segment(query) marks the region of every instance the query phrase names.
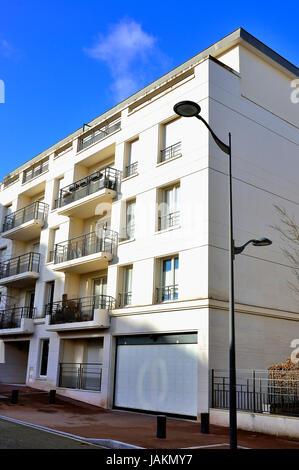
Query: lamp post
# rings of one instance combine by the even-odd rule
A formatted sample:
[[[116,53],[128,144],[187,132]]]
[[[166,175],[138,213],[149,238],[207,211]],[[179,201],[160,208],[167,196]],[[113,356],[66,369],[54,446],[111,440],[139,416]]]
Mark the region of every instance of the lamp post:
[[[237,449],[237,421],[236,398],[236,372],[235,349],[235,326],[234,303],[234,263],[235,255],[241,253],[250,242],[255,246],[266,246],[272,243],[269,239],[265,238],[257,240],[250,240],[240,247],[236,247],[234,243],[233,232],[232,188],[231,142],[231,133],[229,133],[229,141],[228,145],[219,139],[207,122],[200,114],[201,110],[200,106],[196,103],[192,101],[183,101],[174,105],[174,110],[177,115],[184,117],[195,117],[204,123],[219,148],[228,155],[228,173],[229,179],[228,183],[229,189],[229,274],[229,405],[229,415],[230,445],[230,449]]]

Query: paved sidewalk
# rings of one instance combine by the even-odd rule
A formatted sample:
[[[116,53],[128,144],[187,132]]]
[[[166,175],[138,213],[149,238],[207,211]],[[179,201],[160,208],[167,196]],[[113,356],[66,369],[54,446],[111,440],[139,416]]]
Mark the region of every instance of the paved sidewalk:
[[[106,410],[77,401],[57,396],[56,405],[49,405],[49,395],[27,388],[21,388],[19,403],[15,405],[11,404],[9,398],[0,398],[0,415],[9,417],[86,438],[110,440],[118,441],[149,449],[174,449],[196,447],[211,449],[228,449],[229,437],[227,428],[212,426],[209,435],[200,434],[200,423],[181,419],[167,418],[167,439],[156,439],[156,417],[151,415],[112,410]],[[299,449],[299,441],[244,431],[239,431],[238,438],[239,446],[255,449]],[[9,395],[9,390],[16,387],[3,387],[0,383],[0,395]]]

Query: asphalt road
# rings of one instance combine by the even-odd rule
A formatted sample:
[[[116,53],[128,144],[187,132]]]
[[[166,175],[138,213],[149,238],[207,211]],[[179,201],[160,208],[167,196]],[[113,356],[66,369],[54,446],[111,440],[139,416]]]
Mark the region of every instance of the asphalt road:
[[[21,424],[15,423],[0,419],[0,449],[68,449],[99,450],[101,447],[96,446],[69,438],[37,429],[31,428]]]

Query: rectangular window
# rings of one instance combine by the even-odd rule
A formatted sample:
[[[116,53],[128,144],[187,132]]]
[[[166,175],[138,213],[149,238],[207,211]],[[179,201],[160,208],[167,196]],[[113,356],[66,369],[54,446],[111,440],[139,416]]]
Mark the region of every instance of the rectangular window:
[[[44,339],[42,340],[41,341],[41,351],[40,368],[39,375],[42,376],[42,377],[47,375],[48,362],[49,346],[49,339]]]
[[[127,157],[126,161],[125,172],[124,171],[125,178],[137,173],[137,169],[139,154],[139,139],[137,139],[133,141],[128,143],[127,152]]]
[[[127,266],[122,268],[122,291],[119,295],[119,305],[120,307],[124,307],[130,305],[131,305],[132,297],[132,284],[133,266]]]
[[[181,185],[177,184],[170,187],[166,188],[161,191],[161,198],[159,210],[159,217],[158,230],[164,230],[173,227],[178,226],[180,222],[179,200],[180,186]]]
[[[49,262],[53,262],[54,261],[55,253],[55,246],[57,242],[57,238],[58,230],[60,229],[53,229],[51,230],[50,231],[50,236],[49,245],[50,249],[49,256]]]
[[[177,255],[173,257],[161,260],[160,285],[157,290],[157,299],[158,303],[166,301],[173,301],[178,299],[178,279],[179,259]]]
[[[180,119],[176,119],[163,125],[161,131],[162,132],[161,139],[161,145],[160,160],[161,162],[177,157],[181,155],[181,133],[180,126],[181,128],[181,123]]]
[[[126,239],[132,239],[134,238],[135,230],[135,211],[136,201],[135,199],[133,200],[127,201],[126,206]]]

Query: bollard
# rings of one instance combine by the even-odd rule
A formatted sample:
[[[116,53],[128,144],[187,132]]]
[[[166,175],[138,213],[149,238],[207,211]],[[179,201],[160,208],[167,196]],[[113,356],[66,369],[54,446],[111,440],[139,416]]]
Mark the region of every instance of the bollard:
[[[50,390],[49,393],[49,404],[55,404],[56,392],[56,390]]]
[[[209,413],[201,413],[201,433],[205,434],[209,434]]]
[[[166,437],[166,416],[164,415],[158,415],[157,418],[157,433],[156,437],[160,439],[165,439]]]
[[[16,404],[18,403],[19,391],[20,390],[12,390],[11,397],[11,402],[12,404]]]

